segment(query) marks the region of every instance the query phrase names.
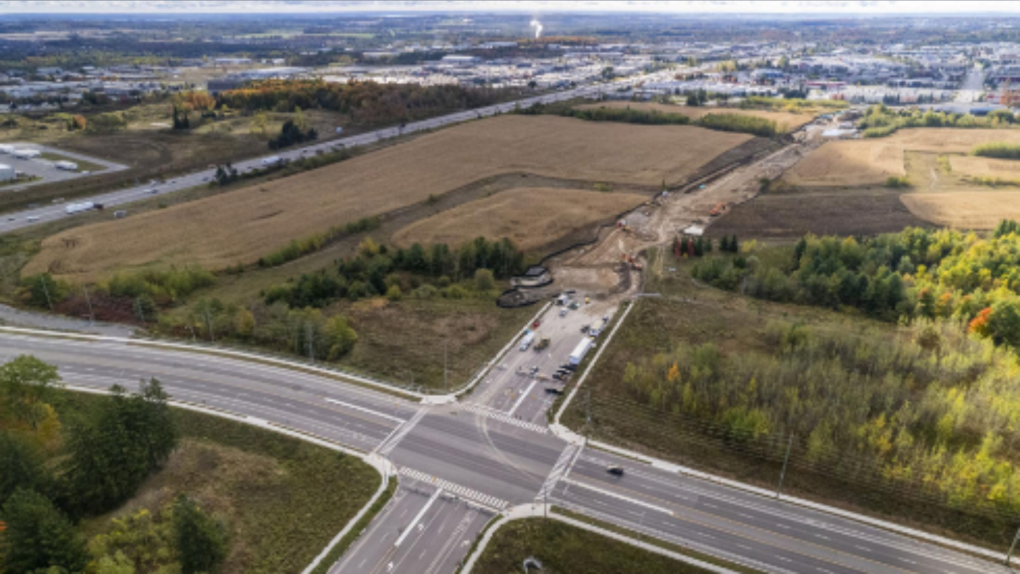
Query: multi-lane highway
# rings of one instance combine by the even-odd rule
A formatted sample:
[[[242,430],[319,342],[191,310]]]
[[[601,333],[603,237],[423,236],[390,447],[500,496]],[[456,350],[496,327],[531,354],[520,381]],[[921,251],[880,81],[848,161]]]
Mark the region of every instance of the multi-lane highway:
[[[517,106],[525,108],[538,103],[549,103],[579,97],[592,96],[610,87],[602,85],[591,85],[470,110],[450,114],[416,122],[407,123],[403,128],[395,127],[381,129],[353,136],[325,141],[235,163],[234,167],[241,171],[262,167],[262,159],[275,156],[288,160],[314,155],[319,151],[328,151],[341,147],[350,148],[375,143],[381,140],[415,132],[424,131],[479,118],[512,111]],[[215,176],[215,169],[206,169],[174,177],[154,185],[149,183],[75,200],[80,202],[89,201],[100,204],[107,208],[206,184]],[[53,204],[5,214],[0,219],[0,233],[7,232],[67,217],[74,217],[65,212],[65,204]],[[612,84],[612,89],[617,89],[640,81],[646,77],[637,77]]]
[[[399,477],[400,489],[362,537],[332,569],[333,573],[451,573],[489,519],[512,506],[545,501],[766,572],[815,574],[896,573],[979,574],[1009,571],[1003,566],[843,518],[679,474],[559,438],[544,423],[548,382],[539,378],[563,362],[582,336],[580,325],[592,323],[611,311],[593,304],[560,316],[560,306],[552,306],[540,319],[539,333],[553,340],[542,353],[511,346],[477,390],[450,404],[424,404],[336,379],[233,358],[116,341],[95,341],[33,336],[0,331],[0,362],[25,353],[57,365],[66,384],[101,389],[116,383],[131,386],[143,378],[158,377],[175,400],[237,413],[263,423],[300,431],[388,459]],[[624,467],[622,478],[605,472],[611,465]]]

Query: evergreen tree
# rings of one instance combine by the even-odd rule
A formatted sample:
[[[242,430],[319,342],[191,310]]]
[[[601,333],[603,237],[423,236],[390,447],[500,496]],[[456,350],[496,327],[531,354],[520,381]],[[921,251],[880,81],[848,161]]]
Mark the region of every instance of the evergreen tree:
[[[721,252],[730,252],[729,245],[729,238],[724,235],[720,240],[719,248]]]
[[[731,239],[730,244],[730,248],[731,252],[735,253],[739,253],[739,245],[738,240],[736,235],[734,234]]]
[[[43,495],[31,490],[19,489],[12,494],[5,503],[0,514],[6,526],[3,533],[4,551],[2,555],[4,570],[13,573],[43,571],[55,566],[67,572],[82,572],[88,564],[89,559],[84,540],[78,535],[69,519],[61,512]]]
[[[173,518],[177,552],[182,574],[210,573],[215,571],[226,556],[227,547],[225,530],[222,525],[206,514],[190,499],[181,494],[174,503]]]
[[[48,488],[49,478],[43,467],[44,460],[42,454],[34,444],[23,436],[10,432],[0,431],[0,508],[18,488],[35,490],[42,492]]]

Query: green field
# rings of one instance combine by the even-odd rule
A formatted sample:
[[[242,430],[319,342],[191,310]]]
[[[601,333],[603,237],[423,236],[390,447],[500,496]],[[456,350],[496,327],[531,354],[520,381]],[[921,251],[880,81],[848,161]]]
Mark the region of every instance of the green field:
[[[703,574],[707,571],[556,520],[539,518],[509,521],[495,533],[472,571],[482,574],[520,574],[524,560],[530,557],[538,559],[542,565],[541,574],[607,574],[626,573],[657,574]]]

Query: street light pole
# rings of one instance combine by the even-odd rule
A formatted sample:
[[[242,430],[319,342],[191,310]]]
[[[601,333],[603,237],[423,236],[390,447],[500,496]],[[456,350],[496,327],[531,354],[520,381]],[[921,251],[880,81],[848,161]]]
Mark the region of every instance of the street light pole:
[[[1018,530],[1014,538],[1006,557],[1005,563],[1008,567],[1011,564],[1012,556],[1016,547],[1018,540],[1020,540],[1020,527]]]
[[[781,495],[783,483],[785,476],[789,459],[792,446],[793,434],[791,434],[789,438],[783,465],[781,473],[777,490],[776,498],[778,499]]]

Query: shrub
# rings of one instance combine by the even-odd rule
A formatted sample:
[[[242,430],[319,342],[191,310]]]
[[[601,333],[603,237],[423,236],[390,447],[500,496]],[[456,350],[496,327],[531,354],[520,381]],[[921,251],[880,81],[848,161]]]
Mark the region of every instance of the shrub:
[[[885,185],[886,187],[895,189],[902,188],[906,188],[910,186],[909,180],[904,176],[891,176],[886,179]]]
[[[1020,159],[1020,145],[1001,142],[989,142],[991,143],[980,144],[974,147],[971,152],[971,155],[985,157],[1004,159]]]

